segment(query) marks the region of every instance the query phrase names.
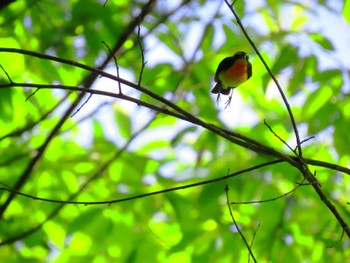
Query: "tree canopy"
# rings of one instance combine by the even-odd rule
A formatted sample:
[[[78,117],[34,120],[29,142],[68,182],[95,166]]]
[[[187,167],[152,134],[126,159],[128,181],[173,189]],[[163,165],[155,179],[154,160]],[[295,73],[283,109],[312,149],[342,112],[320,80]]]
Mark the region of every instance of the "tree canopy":
[[[349,81],[350,1],[242,1],[201,1],[112,0],[18,1],[8,0],[0,2],[0,154],[0,257],[5,262],[344,262],[350,258],[350,203],[349,134],[350,120]],[[211,91],[216,69],[221,60],[242,50],[249,55],[253,70],[252,77],[234,90],[231,105],[225,109],[226,95],[218,101]]]

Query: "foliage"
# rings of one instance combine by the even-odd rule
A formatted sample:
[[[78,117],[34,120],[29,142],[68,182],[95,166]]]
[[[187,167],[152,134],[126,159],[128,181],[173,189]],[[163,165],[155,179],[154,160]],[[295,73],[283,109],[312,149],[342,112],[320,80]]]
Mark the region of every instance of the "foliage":
[[[281,96],[261,60],[247,40],[225,1],[122,1],[118,0],[100,1],[32,1],[3,1],[0,20],[0,63],[2,67],[0,78],[0,187],[0,256],[6,262],[248,262],[248,250],[237,230],[241,230],[258,262],[345,262],[350,256],[349,239],[334,211],[349,224],[350,215],[347,197],[349,192],[349,139],[348,130],[350,119],[348,51],[340,45],[349,34],[349,1],[310,1],[307,5],[297,1],[236,1],[234,7],[245,29],[281,86],[288,100],[302,140],[302,150],[307,166],[300,167],[294,129]],[[217,65],[224,58],[240,50],[248,52],[254,69],[252,78],[235,90],[232,105],[225,110],[209,92]],[[333,211],[309,183],[314,174],[321,185],[323,196],[335,206]],[[282,160],[259,168],[249,168],[275,160]],[[231,218],[226,198],[233,202]],[[238,173],[233,177],[225,178],[229,173]],[[336,33],[338,27],[346,30]],[[287,142],[291,150],[280,139]]]

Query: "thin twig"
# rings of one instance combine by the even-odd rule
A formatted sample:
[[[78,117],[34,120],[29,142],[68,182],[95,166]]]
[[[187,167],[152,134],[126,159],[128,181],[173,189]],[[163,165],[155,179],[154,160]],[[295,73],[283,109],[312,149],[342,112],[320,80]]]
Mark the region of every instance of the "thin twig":
[[[80,124],[87,120],[92,119],[92,116],[95,116],[99,111],[100,110],[104,107],[109,105],[113,102],[107,101],[105,101],[100,104],[92,111],[88,114],[87,114],[73,123],[65,129],[63,129],[57,134],[62,134],[66,133],[71,130],[75,127],[76,127]]]
[[[266,121],[264,118],[264,123],[268,128],[272,134],[276,137],[285,145],[293,152],[296,154],[296,153],[291,147],[290,145],[289,147],[289,144],[277,134],[275,133],[271,127]]]
[[[310,185],[309,184],[305,184],[299,183],[296,187],[289,191],[279,196],[273,198],[261,200],[251,201],[235,202],[231,202],[231,204],[246,204],[263,203],[268,202],[275,201],[288,195],[292,193],[297,190],[300,186],[306,185]],[[305,180],[304,178],[303,181]]]
[[[90,93],[87,99],[82,103],[80,107],[79,106],[71,116],[72,119],[78,112],[80,112],[81,109],[88,103],[92,96],[92,93]]]
[[[311,136],[301,141],[300,145],[301,145],[306,142],[310,140],[315,138],[315,136]],[[297,151],[298,146],[296,146],[294,150],[295,151]]]
[[[128,197],[119,199],[115,199],[104,201],[91,201],[93,202],[85,201],[66,201],[54,199],[43,198],[28,194],[17,191],[15,189],[6,187],[0,188],[0,191],[7,191],[12,193],[30,198],[35,200],[52,203],[70,204],[81,205],[91,205],[112,204],[119,203],[151,196],[162,194],[169,192],[186,189],[199,186],[221,181],[233,177],[262,168],[263,167],[275,164],[279,162],[279,160],[274,160],[250,167],[224,176],[213,179],[202,181],[195,183],[183,185],[177,187],[169,188],[162,190],[147,193]],[[101,174],[101,172],[98,173]]]
[[[10,83],[14,83],[13,82],[6,70],[5,70],[1,64],[0,65],[0,66],[3,71],[7,77]]]
[[[142,62],[140,73],[139,75],[138,86],[141,86],[142,78],[145,66],[147,62],[145,62],[144,51],[144,49],[140,35],[141,28],[141,24],[140,26],[141,20],[141,18],[140,17],[140,22],[138,25],[137,36],[141,53],[141,64]]]
[[[253,235],[252,242],[251,240],[250,248],[252,249],[255,239],[257,233],[260,227],[260,224],[259,224]],[[248,255],[248,263],[250,263],[250,252]]]
[[[230,215],[235,226],[238,232],[245,244],[249,252],[249,255],[254,259],[252,260],[256,263],[257,262],[253,253],[245,237],[241,231],[233,215],[232,210],[230,204],[229,195],[228,197],[229,188],[228,184],[226,184],[225,189],[227,205],[229,210]]]
[[[38,88],[28,96],[25,100],[25,102],[26,102],[39,91],[39,88]]]
[[[117,60],[117,59],[114,53],[112,55],[111,53],[112,51],[109,46],[105,41],[103,41],[101,42],[105,45],[109,52],[112,56],[115,63],[116,71],[118,79],[119,77],[120,79],[119,66]],[[119,93],[122,94],[121,84],[122,83],[118,82]]]
[[[60,105],[68,98],[69,94],[70,93],[66,93],[64,97],[63,97],[52,107],[45,113],[36,121],[28,123],[23,127],[17,129],[11,132],[0,137],[0,141],[6,138],[13,137],[19,137],[25,132],[30,130],[37,125],[42,121],[48,118],[49,115]]]
[[[342,229],[342,233],[339,239],[340,240],[338,240],[334,243],[331,245],[326,246],[326,248],[332,248],[336,245],[341,242],[343,238],[345,233],[344,229]]]
[[[234,0],[232,3],[231,7],[233,7],[235,3],[237,0]]]

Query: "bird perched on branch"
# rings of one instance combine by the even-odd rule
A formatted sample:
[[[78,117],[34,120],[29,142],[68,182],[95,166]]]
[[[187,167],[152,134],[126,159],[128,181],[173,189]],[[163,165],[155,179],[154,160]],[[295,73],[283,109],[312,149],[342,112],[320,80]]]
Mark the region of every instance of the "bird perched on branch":
[[[249,56],[244,52],[241,51],[236,53],[231,57],[227,57],[221,61],[217,69],[214,80],[217,82],[213,89],[212,88],[211,93],[218,94],[217,101],[219,101],[220,94],[227,95],[231,95],[226,103],[226,107],[229,106],[232,98],[232,93],[233,89],[247,80],[252,76],[252,67],[249,61]]]

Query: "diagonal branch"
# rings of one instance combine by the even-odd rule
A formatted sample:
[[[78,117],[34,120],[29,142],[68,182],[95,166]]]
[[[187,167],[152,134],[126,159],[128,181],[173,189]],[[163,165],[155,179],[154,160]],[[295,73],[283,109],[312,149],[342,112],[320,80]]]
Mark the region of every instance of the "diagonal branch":
[[[228,185],[226,185],[225,190],[226,196],[226,200],[230,215],[233,222],[238,232],[245,244],[249,252],[249,257],[250,255],[255,263],[257,262],[257,261],[253,253],[251,248],[248,243],[245,237],[239,227],[233,215],[232,209],[231,209],[229,197],[228,195],[229,189]]]
[[[306,184],[302,184],[302,181],[301,183],[296,186],[296,187],[289,191],[283,194],[276,197],[262,200],[250,201],[230,202],[232,203],[230,204],[246,204],[263,203],[275,201],[282,198],[287,196],[287,195],[291,194],[296,191],[299,187],[304,185]]]
[[[178,106],[143,87],[138,85],[116,77],[100,70],[101,76],[107,76],[112,79],[119,81],[145,93],[155,99],[165,104],[165,105],[176,111],[175,112],[165,108],[161,108],[128,96],[121,94],[97,90],[92,90],[84,88],[71,86],[38,84],[16,83],[0,85],[0,88],[4,88],[8,87],[17,86],[29,87],[42,89],[47,88],[51,89],[55,88],[80,91],[87,93],[105,95],[111,97],[120,98],[145,106],[149,108],[178,118],[207,129],[233,143],[245,148],[259,153],[263,153],[285,161],[298,168],[298,162],[287,155],[281,153],[272,148],[260,143],[241,134],[223,129],[212,124],[207,123],[187,112]]]
[[[275,83],[286,107],[291,121],[296,139],[298,153],[296,159],[297,163],[296,166],[303,175],[313,187],[323,202],[328,208],[331,212],[336,218],[349,238],[350,238],[350,231],[349,227],[336,208],[323,192],[321,188],[320,184],[314,175],[310,171],[305,161],[302,157],[302,150],[300,137],[294,117],[287,99],[279,83],[252,40],[249,36],[242,23],[233,6],[234,3],[230,4],[228,0],[224,0],[226,4],[236,19],[238,24],[246,38],[255,51],[262,62],[265,68]]]
[[[302,153],[301,142],[298,129],[292,112],[290,106],[286,97],[278,81],[265,61],[255,44],[249,36],[243,25],[232,4],[229,3],[228,0],[224,0],[227,5],[235,17],[236,20],[244,35],[262,62],[265,68],[273,80],[277,87],[281,96],[286,107],[292,124],[296,139],[299,157],[302,158]]]

